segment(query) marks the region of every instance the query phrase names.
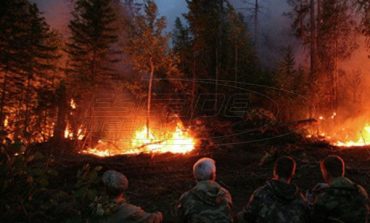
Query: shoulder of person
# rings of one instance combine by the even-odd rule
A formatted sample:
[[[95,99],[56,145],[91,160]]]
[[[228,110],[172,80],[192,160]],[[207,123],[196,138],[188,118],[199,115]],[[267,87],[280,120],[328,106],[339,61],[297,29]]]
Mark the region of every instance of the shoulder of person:
[[[124,212],[128,214],[132,214],[138,212],[144,212],[144,211],[141,207],[131,204],[127,202],[121,204],[118,210],[122,212]]]
[[[330,187],[327,183],[318,183],[313,187],[312,192],[317,194],[320,193],[324,192],[324,191]]]
[[[184,203],[190,199],[191,199],[192,195],[191,190],[184,192],[180,197],[178,200],[178,207],[180,204],[180,206]]]
[[[265,184],[259,187],[253,192],[253,196],[256,197],[262,197],[266,195],[266,194],[271,192],[270,186],[266,183]]]
[[[365,188],[362,186],[358,184],[356,184],[357,187],[359,192],[364,198],[368,199],[368,194]]]
[[[221,190],[223,194],[223,196],[228,203],[231,204],[232,204],[232,197],[231,193],[226,189],[227,188],[221,187]]]

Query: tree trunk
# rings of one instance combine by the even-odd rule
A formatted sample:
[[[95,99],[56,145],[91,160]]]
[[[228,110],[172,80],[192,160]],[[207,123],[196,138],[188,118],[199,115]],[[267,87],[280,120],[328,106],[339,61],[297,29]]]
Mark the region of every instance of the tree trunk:
[[[235,59],[234,70],[235,74],[234,72],[234,86],[237,86],[238,78],[238,48],[237,43],[235,43],[234,58]]]
[[[215,98],[214,109],[217,110],[218,102],[218,92],[219,76],[219,46],[217,46],[216,49],[216,60],[215,77],[215,90],[214,95],[215,93]]]
[[[333,94],[332,111],[336,112],[338,103],[338,38],[336,35],[335,40],[335,46],[334,63],[334,70],[332,71],[333,73],[333,87],[332,85],[333,90]],[[337,24],[337,22],[336,20],[335,24]],[[337,21],[337,17],[336,19]]]
[[[57,103],[58,101],[57,108],[57,117],[56,124],[54,128],[54,138],[57,143],[61,142],[64,138],[64,132],[66,128],[67,123],[66,122],[67,113],[68,109],[67,110],[68,106],[69,108],[66,93],[66,89],[63,83],[58,87],[56,94],[57,92]]]
[[[310,32],[311,36],[310,41],[311,46],[309,47],[311,48],[310,53],[310,67],[311,79],[313,80],[315,79],[316,63],[316,29],[315,4],[315,0],[311,0],[310,3],[310,24],[311,28]]]
[[[319,30],[320,30],[321,22],[321,1],[323,0],[317,0],[317,25],[316,29]],[[317,45],[318,45],[319,38],[318,37],[318,33],[316,33],[316,37]]]
[[[310,89],[313,94],[314,94],[315,90],[316,68],[316,53],[317,55],[316,48],[316,29],[315,4],[315,0],[310,0],[310,82],[311,84]],[[313,117],[313,104],[317,104],[313,101],[310,106],[309,113],[310,118]]]
[[[26,94],[25,101],[25,113],[24,126],[23,133],[28,135],[27,129],[29,124],[30,114],[29,115],[30,111],[30,101],[32,96],[31,95],[31,82],[33,73],[32,71],[28,74],[27,81],[26,91],[25,94]]]
[[[6,96],[7,80],[7,68],[4,73],[4,79],[3,83],[2,90],[0,105],[0,129],[4,129],[5,126],[4,125],[5,116],[4,113],[5,104]]]
[[[152,92],[152,88],[154,75],[155,67],[153,62],[153,58],[151,56],[150,59],[150,76],[148,89],[147,112],[146,120],[147,136],[148,140],[150,136],[150,122],[151,108]]]
[[[318,58],[318,51],[320,48],[320,39],[319,35],[321,24],[322,15],[321,14],[321,1],[323,0],[317,0],[317,12],[316,19],[315,36],[315,51],[314,53],[316,54],[314,60],[316,72],[317,72],[320,66],[320,62]]]
[[[258,51],[258,28],[259,6],[259,1],[257,0],[255,0],[254,17],[254,37],[255,45]]]
[[[220,49],[222,48],[222,44],[221,39],[223,22],[224,12],[224,8],[223,6],[224,0],[219,0],[219,12],[221,17],[218,25],[216,45],[216,49],[215,56],[216,56],[215,60],[216,64],[215,71],[215,102],[214,107],[216,111],[218,107],[218,94],[219,88],[218,90],[219,85],[220,67],[219,63],[220,61]]]
[[[196,87],[196,62],[194,57],[193,56],[192,75],[192,81],[191,98],[191,114],[190,112],[191,118],[189,119],[193,119],[193,118],[195,114],[195,103]]]

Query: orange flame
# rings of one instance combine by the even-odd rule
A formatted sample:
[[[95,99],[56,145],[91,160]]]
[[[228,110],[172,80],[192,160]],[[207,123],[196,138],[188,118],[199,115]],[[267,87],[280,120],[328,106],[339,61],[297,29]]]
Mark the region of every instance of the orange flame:
[[[80,140],[80,141],[84,139],[85,135],[84,131],[81,126],[77,131],[76,136],[77,137],[75,137],[71,127],[68,123],[67,126],[64,132],[64,138],[67,139],[73,140],[74,139]]]
[[[325,119],[323,115],[318,116],[319,122],[317,128],[308,129],[308,133],[306,136],[307,138],[311,138],[315,136],[323,139],[328,141],[333,145],[340,147],[357,147],[370,146],[370,123],[366,123],[366,120],[361,122],[358,121],[356,122],[351,121],[347,123],[344,123],[334,119],[338,118],[337,117],[337,113],[333,112],[329,119]]]
[[[177,154],[186,154],[194,150],[196,145],[196,141],[194,137],[192,137],[188,130],[184,128],[181,122],[178,122],[175,130],[166,130],[164,135],[160,130],[154,132],[151,128],[148,132],[147,127],[143,127],[138,130],[134,133],[132,138],[130,144],[131,149],[126,149],[114,148],[100,139],[97,146],[93,148],[89,148],[81,152],[87,154],[92,154],[97,156],[104,157],[115,155],[124,154],[138,154],[142,153],[151,154],[170,153]]]
[[[345,147],[354,147],[365,146],[370,145],[370,125],[368,124],[365,125],[365,126],[360,132],[357,137],[357,139],[353,140],[342,141],[338,141],[334,143],[336,146]]]
[[[8,117],[5,117],[3,124],[4,127],[8,127],[9,122]]]
[[[77,104],[73,98],[70,100],[70,106],[74,111],[77,107]]]

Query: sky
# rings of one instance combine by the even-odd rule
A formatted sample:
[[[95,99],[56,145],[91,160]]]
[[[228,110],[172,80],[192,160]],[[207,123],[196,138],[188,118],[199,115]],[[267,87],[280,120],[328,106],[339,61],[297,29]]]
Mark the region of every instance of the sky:
[[[51,26],[60,30],[66,29],[67,22],[69,19],[70,14],[71,4],[70,5],[71,0],[31,0],[31,2],[35,2],[44,14],[48,21]],[[171,30],[174,24],[176,17],[187,11],[187,8],[185,0],[156,0],[159,10],[159,15],[167,17],[168,26],[167,31]]]
[[[307,52],[300,43],[293,35],[291,29],[291,20],[283,14],[289,12],[290,7],[287,3],[287,0],[264,0],[259,2],[261,8],[260,12],[258,36],[258,54],[262,64],[266,67],[272,68],[278,63],[286,47],[291,46],[295,52],[297,64],[308,64]],[[68,33],[67,25],[70,17],[71,7],[71,0],[29,0],[37,3],[40,9],[44,14],[49,24],[54,28],[58,30],[62,33]],[[172,31],[176,17],[180,16],[188,11],[185,0],[155,0],[158,6],[160,15],[166,17],[168,26],[166,31],[168,32]],[[229,0],[234,6],[238,10],[244,14],[248,13],[242,8],[246,8],[245,0]],[[366,51],[362,50],[361,52],[356,52],[351,61],[359,61],[364,62],[363,58],[367,59],[366,55]],[[246,19],[252,29],[252,18],[247,16]],[[247,0],[252,2],[254,0]]]
[[[298,45],[297,40],[296,42],[290,32],[290,22],[286,16],[283,16],[283,13],[288,11],[289,8],[285,0],[265,0],[261,2],[261,11],[259,27],[260,49],[259,53],[261,57],[263,57],[262,61],[268,61],[268,65],[275,64],[270,61],[278,61],[284,47],[287,47],[284,44],[288,42],[293,47]],[[63,33],[67,32],[67,26],[72,6],[70,5],[71,0],[30,0],[37,3],[40,9],[44,14],[47,20],[52,27],[57,29]],[[187,11],[186,0],[156,0],[159,10],[159,14],[166,17],[168,26],[166,31],[168,32],[172,31],[176,17],[180,16]],[[247,5],[241,0],[230,0],[237,10],[243,13],[247,13],[243,9]],[[250,17],[246,19],[252,21]]]

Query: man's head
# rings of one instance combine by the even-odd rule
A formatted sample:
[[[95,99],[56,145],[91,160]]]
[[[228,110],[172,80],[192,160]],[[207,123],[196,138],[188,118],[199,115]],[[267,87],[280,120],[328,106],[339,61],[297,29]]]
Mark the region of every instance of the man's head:
[[[128,179],[122,174],[121,173],[114,170],[108,170],[103,174],[102,179],[103,183],[106,187],[108,195],[115,198],[123,194],[124,191],[127,190],[128,186]]]
[[[216,178],[216,167],[215,162],[213,159],[207,158],[202,158],[195,163],[193,167],[193,174],[196,180],[198,181],[211,180],[215,180]]]
[[[274,165],[274,169],[273,174],[275,179],[282,180],[286,180],[284,181],[290,182],[294,175],[295,175],[296,169],[296,163],[294,159],[292,157],[288,156],[284,156],[282,157],[281,157],[277,160],[276,161]]]
[[[341,177],[345,175],[345,164],[344,160],[340,157],[336,155],[331,155],[329,156],[320,162],[320,166],[323,178],[328,183],[333,179],[339,177]]]

